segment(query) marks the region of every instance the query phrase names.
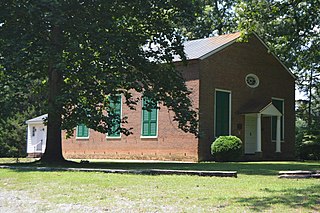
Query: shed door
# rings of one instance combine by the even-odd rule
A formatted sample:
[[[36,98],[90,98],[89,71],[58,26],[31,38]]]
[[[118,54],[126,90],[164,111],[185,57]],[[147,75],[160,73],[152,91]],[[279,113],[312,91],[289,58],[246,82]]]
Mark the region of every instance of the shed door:
[[[245,118],[245,153],[248,154],[252,154],[256,152],[257,131],[257,117],[252,115],[246,115]]]
[[[46,143],[46,133],[45,129],[43,125],[36,125],[32,127],[32,133],[31,142],[33,146],[33,151],[38,151],[40,152],[45,151],[41,149],[43,148],[45,141]]]

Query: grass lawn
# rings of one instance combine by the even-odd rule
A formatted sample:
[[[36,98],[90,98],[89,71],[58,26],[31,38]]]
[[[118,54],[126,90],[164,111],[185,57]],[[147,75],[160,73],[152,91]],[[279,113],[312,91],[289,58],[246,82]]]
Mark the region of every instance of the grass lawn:
[[[320,170],[320,162],[270,162],[226,163],[134,163],[104,162],[100,161],[81,166],[94,168],[131,169],[179,169],[202,170],[238,170],[238,178],[228,178],[208,177],[165,175],[154,176],[74,172],[46,172],[0,169],[0,190],[24,193],[32,199],[55,205],[66,204],[80,204],[86,207],[93,207],[98,208],[102,211],[121,212],[320,212],[320,179],[280,179],[276,176],[280,170]],[[0,163],[10,163],[13,159],[1,160]]]

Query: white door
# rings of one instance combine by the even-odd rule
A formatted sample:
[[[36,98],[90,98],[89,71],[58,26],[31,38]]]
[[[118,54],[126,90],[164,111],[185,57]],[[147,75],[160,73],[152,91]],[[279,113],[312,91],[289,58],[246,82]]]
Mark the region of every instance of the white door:
[[[42,125],[34,125],[32,128],[31,142],[33,146],[33,151],[36,152],[43,152],[43,146],[45,145],[46,139],[46,134],[45,127]]]
[[[256,152],[257,131],[257,116],[255,115],[246,115],[245,118],[245,154],[252,154]]]

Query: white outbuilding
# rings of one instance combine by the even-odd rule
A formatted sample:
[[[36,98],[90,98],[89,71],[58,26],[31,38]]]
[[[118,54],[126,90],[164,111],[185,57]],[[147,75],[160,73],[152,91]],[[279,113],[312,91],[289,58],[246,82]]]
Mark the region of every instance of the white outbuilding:
[[[47,117],[49,115],[45,114],[40,116],[26,121],[26,122],[28,126],[27,133],[27,156],[30,157],[41,157],[45,150],[46,146],[47,127],[44,123],[44,121]]]

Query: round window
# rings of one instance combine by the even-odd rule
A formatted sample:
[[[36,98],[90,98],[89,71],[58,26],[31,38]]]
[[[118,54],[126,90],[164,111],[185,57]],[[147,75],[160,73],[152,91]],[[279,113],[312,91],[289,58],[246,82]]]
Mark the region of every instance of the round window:
[[[252,88],[256,88],[259,84],[259,79],[256,75],[252,74],[248,74],[245,79],[247,85]]]

